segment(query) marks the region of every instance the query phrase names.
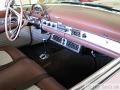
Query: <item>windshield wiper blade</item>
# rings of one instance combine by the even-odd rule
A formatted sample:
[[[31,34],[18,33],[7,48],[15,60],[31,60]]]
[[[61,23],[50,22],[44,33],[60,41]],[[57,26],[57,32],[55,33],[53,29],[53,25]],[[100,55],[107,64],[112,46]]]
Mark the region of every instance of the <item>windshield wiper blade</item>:
[[[99,7],[107,10],[112,11],[120,12],[120,10],[112,8],[113,7],[103,5],[97,4],[84,3],[83,5],[88,6],[95,7]]]

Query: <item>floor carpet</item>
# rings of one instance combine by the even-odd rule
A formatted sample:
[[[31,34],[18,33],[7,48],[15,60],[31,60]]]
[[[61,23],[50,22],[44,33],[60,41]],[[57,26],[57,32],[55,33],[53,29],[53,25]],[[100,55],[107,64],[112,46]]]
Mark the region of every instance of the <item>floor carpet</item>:
[[[111,59],[111,58],[101,54],[97,53],[96,52],[96,56],[94,59],[93,57],[90,53],[90,50],[85,48],[80,53],[76,53],[58,45],[52,42],[48,42],[50,43],[46,43],[47,49],[47,54],[48,52],[50,56],[49,58],[45,60],[41,60],[39,57],[40,54],[44,52],[44,44],[40,44],[32,46],[21,47],[20,50],[26,54],[29,57],[35,61],[39,64],[52,76],[59,82],[64,86],[67,88],[70,88],[76,84],[90,75],[105,65],[112,60]]]

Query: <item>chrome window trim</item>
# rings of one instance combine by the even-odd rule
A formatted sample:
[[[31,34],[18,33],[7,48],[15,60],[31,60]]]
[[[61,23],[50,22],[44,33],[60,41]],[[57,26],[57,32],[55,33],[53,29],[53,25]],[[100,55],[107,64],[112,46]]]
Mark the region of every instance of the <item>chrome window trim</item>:
[[[87,78],[73,87],[70,89],[68,90],[93,90],[103,82],[116,72],[120,69],[120,57],[118,58],[113,60],[105,66],[96,72],[92,75]]]

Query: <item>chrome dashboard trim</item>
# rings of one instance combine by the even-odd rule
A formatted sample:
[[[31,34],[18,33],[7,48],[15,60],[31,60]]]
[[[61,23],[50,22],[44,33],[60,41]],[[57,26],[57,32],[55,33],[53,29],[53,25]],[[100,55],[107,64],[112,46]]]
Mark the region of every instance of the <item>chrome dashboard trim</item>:
[[[50,40],[54,42],[67,48],[77,53],[79,53],[81,48],[81,45],[78,44],[74,42],[72,42],[68,40],[63,37],[53,34],[52,33]]]
[[[48,21],[43,19],[42,21],[42,25],[47,27],[48,28],[52,29],[54,31],[59,32],[64,34],[64,38],[67,38],[65,37],[67,34],[75,37],[76,37],[76,38],[81,40],[86,41],[93,44],[103,48],[110,51],[120,54],[120,43],[116,41],[110,40],[112,39],[107,38],[97,35],[87,32],[83,30],[77,29],[75,30],[79,30],[80,34],[80,36],[75,36],[71,34],[71,30],[73,29],[75,29],[69,26],[64,25],[66,26],[64,27],[68,30],[64,31],[65,30],[59,30],[57,27],[58,24],[62,24],[61,25],[63,24],[59,22],[54,22]],[[82,35],[87,35],[85,37]],[[54,24],[54,28],[53,26]]]
[[[120,43],[106,38],[100,36],[90,33],[83,31],[81,31],[81,35],[82,33],[81,38],[81,39],[89,42],[97,45],[104,48],[112,51],[118,53],[120,53]],[[84,37],[86,38],[82,37],[85,33],[86,37]]]

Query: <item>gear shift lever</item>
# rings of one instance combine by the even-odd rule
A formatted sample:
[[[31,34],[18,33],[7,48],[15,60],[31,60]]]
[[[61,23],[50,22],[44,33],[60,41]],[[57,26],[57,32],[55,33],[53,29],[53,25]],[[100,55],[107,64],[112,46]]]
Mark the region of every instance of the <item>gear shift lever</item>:
[[[47,40],[45,39],[42,40],[44,45],[43,44],[44,48],[44,52],[39,56],[40,58],[40,59],[44,60],[48,58],[49,58],[49,54],[47,52],[46,44]]]

